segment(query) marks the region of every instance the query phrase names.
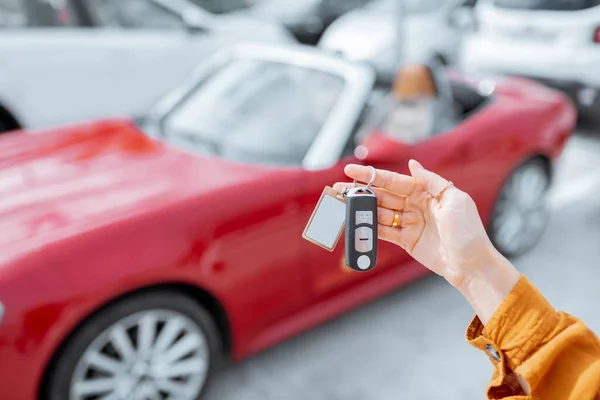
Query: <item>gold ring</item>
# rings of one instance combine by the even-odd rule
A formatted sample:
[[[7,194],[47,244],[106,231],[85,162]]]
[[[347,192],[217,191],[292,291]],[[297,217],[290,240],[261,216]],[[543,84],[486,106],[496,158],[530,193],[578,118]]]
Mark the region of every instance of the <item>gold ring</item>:
[[[400,220],[400,216],[401,212],[398,210],[394,210],[394,219],[392,225],[390,226],[394,228],[398,227]]]
[[[445,191],[449,188],[454,186],[453,182],[449,181],[448,183],[440,192],[435,198],[438,202],[441,202],[442,197]]]

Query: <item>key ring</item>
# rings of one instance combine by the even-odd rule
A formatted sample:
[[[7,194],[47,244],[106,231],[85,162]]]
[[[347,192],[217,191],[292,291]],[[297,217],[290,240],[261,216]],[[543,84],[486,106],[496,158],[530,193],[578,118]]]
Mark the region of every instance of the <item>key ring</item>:
[[[371,190],[371,186],[373,185],[375,180],[377,176],[377,172],[375,168],[372,166],[368,166],[370,167],[372,171],[372,175],[370,180],[367,184],[364,189],[361,189],[361,191]],[[342,197],[346,195],[351,189],[345,187],[341,193]],[[358,183],[357,179],[354,179],[353,186],[352,190],[353,189],[359,186]]]

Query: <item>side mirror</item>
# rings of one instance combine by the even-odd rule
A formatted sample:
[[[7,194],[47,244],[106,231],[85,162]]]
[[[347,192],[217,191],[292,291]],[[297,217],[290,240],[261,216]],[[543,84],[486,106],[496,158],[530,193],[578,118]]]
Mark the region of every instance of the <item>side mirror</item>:
[[[380,165],[399,164],[407,162],[410,157],[410,147],[406,144],[399,141],[380,134],[372,134],[356,148],[354,154],[356,158],[369,165]]]
[[[460,6],[453,9],[448,16],[449,20],[449,25],[455,29],[464,32],[469,32],[474,30],[476,26],[475,10],[471,7],[465,6]]]

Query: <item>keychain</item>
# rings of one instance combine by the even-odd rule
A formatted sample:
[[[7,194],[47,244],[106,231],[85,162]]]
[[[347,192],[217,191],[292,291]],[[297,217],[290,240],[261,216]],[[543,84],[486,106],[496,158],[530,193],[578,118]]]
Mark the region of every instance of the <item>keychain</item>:
[[[356,179],[353,187],[349,189],[345,189],[342,193],[346,200],[345,256],[346,264],[348,267],[356,271],[363,272],[369,271],[375,268],[377,260],[377,254],[378,232],[377,223],[378,219],[377,212],[377,201],[376,194],[371,188],[376,178],[376,170],[372,166],[372,176],[367,186],[358,186]]]
[[[371,188],[376,178],[376,170],[372,167],[372,177],[366,186],[359,186],[355,179],[353,188],[346,188],[340,193],[329,187],[325,188],[303,233],[303,238],[329,251],[334,250],[345,227],[345,264],[354,271],[365,272],[375,268],[377,260],[377,243],[378,239],[377,224],[377,199],[375,193]]]

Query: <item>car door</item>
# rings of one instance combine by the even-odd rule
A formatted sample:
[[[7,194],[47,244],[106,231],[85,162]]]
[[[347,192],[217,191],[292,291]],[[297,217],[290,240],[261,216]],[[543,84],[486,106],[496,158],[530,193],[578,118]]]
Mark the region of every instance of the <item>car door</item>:
[[[485,182],[489,170],[487,162],[491,149],[485,145],[487,133],[479,121],[468,119],[466,120],[457,120],[455,124],[447,129],[436,131],[428,140],[415,144],[412,150],[413,156],[427,168],[441,175],[445,178],[453,182],[456,186],[472,195],[477,202],[482,188],[486,187]],[[475,133],[481,130],[480,134]]]

